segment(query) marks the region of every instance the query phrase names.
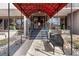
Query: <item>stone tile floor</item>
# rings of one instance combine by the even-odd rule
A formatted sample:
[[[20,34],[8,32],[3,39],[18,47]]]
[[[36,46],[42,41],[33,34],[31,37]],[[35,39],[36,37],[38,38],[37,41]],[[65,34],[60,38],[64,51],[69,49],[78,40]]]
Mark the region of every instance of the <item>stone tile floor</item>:
[[[26,55],[27,56],[48,56],[59,55],[63,55],[63,51],[58,47],[55,47],[55,53],[53,55],[53,45],[52,45],[45,40],[34,40],[31,46]]]

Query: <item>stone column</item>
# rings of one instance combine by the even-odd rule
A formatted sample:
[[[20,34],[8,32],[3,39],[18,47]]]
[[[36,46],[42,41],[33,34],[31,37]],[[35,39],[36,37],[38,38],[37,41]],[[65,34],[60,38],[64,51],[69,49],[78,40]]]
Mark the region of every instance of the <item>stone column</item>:
[[[24,37],[26,37],[26,20],[27,20],[25,16],[24,17]]]
[[[29,19],[24,16],[24,37],[28,37],[29,39],[29,27],[30,25],[28,21]]]

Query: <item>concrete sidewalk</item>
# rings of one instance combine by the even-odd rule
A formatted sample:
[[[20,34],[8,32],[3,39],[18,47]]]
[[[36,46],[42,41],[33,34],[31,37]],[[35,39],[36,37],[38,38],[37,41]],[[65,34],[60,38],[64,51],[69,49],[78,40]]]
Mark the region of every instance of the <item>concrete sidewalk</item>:
[[[52,44],[47,42],[48,40],[46,36],[46,39],[39,38],[38,40],[39,35],[42,35],[40,34],[43,29],[40,30],[40,31],[33,41],[32,44],[27,53],[26,56],[48,56],[59,55],[63,55],[64,54],[62,50],[58,47],[55,47],[55,51],[53,55],[53,45]],[[48,34],[46,33],[47,34],[42,34],[44,35]]]
[[[53,46],[45,40],[34,40],[31,46],[26,55],[27,56],[53,56]],[[54,55],[63,55],[63,51],[58,47],[55,47],[55,51]]]

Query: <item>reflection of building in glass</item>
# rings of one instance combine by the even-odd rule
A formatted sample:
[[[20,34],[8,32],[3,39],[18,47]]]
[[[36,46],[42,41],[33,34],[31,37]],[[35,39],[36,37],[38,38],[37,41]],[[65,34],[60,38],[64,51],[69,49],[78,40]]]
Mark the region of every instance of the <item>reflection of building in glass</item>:
[[[59,36],[61,36],[61,38],[64,40],[64,45],[63,46],[66,46],[64,48],[65,49],[65,53],[67,53],[67,55],[70,55],[71,54],[71,51],[70,50],[71,50],[71,45],[73,49],[75,52],[73,52],[73,55],[79,55],[78,51],[79,52],[79,40],[78,39],[79,39],[79,26],[78,25],[79,25],[79,4],[75,3],[72,4],[72,11],[71,11],[71,4],[66,4],[64,3],[62,4],[62,3],[59,4],[59,3],[51,3],[51,4],[45,4],[43,3],[43,4],[41,3],[39,4],[37,3],[37,4],[35,3],[34,4],[30,4],[30,3],[27,4],[27,3],[25,3],[24,4],[23,3],[22,4],[20,3],[18,4],[18,3],[10,4],[10,11],[8,11],[9,10],[8,8],[8,4],[7,3],[4,3],[2,4],[2,3],[0,3],[0,51],[1,52],[0,55],[7,55],[9,53],[7,52],[7,47],[5,48],[4,46],[7,45],[8,46],[9,40],[10,40],[10,48],[11,50],[10,50],[10,55],[17,55],[21,53],[23,53],[24,56],[25,54],[29,54],[29,52],[28,51],[30,51],[30,55],[32,53],[32,55],[42,55],[43,54],[43,55],[46,55],[44,53],[41,54],[38,54],[38,52],[36,50],[41,51],[49,54],[49,51],[52,53],[53,53],[54,51],[51,51],[51,50],[54,50],[52,48],[54,48],[53,46],[50,51],[50,48],[49,48],[50,44],[48,45],[49,42],[48,42],[50,38],[51,35],[51,33],[52,35],[58,34]],[[61,43],[60,44],[58,42],[61,42],[59,40],[60,40],[57,36],[53,36],[51,41],[52,41],[57,44],[56,45],[60,45]],[[56,49],[58,48],[59,50],[57,50],[57,52],[55,52],[56,54],[60,55],[59,53],[60,53],[60,51],[61,51],[61,55],[63,55],[63,50],[58,47]],[[46,50],[49,48],[49,51],[45,51]],[[31,47],[31,44],[35,46]],[[9,18],[9,14],[8,13],[10,13],[10,18]],[[72,42],[71,39],[73,39],[73,43]],[[20,52],[16,52],[20,50]],[[26,50],[28,50],[27,53]],[[55,37],[55,38],[53,38],[53,37]],[[53,39],[55,40],[53,41]],[[1,47],[3,47],[3,49]],[[58,54],[57,52],[59,52]],[[65,56],[66,54],[64,54]],[[72,27],[71,27],[72,24]],[[49,38],[48,38],[49,35]],[[36,49],[33,49],[36,48]],[[44,50],[44,51],[41,50]],[[50,54],[53,55],[53,54]],[[72,35],[74,35],[72,36]],[[46,40],[44,41],[44,40]],[[41,43],[41,42],[43,42]],[[19,49],[19,48],[21,48]],[[45,48],[43,49],[43,48]],[[68,48],[66,49],[66,48]],[[46,49],[44,50],[44,49]],[[33,51],[33,50],[35,50]],[[59,51],[59,50],[61,50]],[[34,52],[34,51],[36,51]],[[72,17],[72,18],[71,18]],[[49,32],[50,32],[50,33]],[[48,33],[49,33],[49,34]],[[26,41],[27,41],[27,42]],[[26,43],[25,42],[26,42]],[[32,44],[33,43],[33,44]],[[58,44],[57,43],[58,43]],[[71,43],[72,43],[72,44]],[[53,45],[53,44],[52,44]],[[72,45],[73,45],[73,46]],[[8,47],[9,48],[9,47]],[[40,47],[40,48],[39,48]],[[2,49],[2,50],[1,49]],[[39,49],[39,50],[38,50]],[[36,52],[36,53],[35,52]],[[40,52],[41,53],[41,52]],[[36,53],[37,53],[37,54]]]

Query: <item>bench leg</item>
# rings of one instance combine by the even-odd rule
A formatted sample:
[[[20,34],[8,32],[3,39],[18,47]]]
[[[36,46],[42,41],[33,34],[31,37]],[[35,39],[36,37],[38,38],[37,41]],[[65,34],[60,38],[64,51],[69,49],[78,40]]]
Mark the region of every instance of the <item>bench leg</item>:
[[[53,52],[53,56],[55,53],[55,47],[54,45]]]
[[[62,47],[62,50],[65,55],[64,48],[65,47]]]

